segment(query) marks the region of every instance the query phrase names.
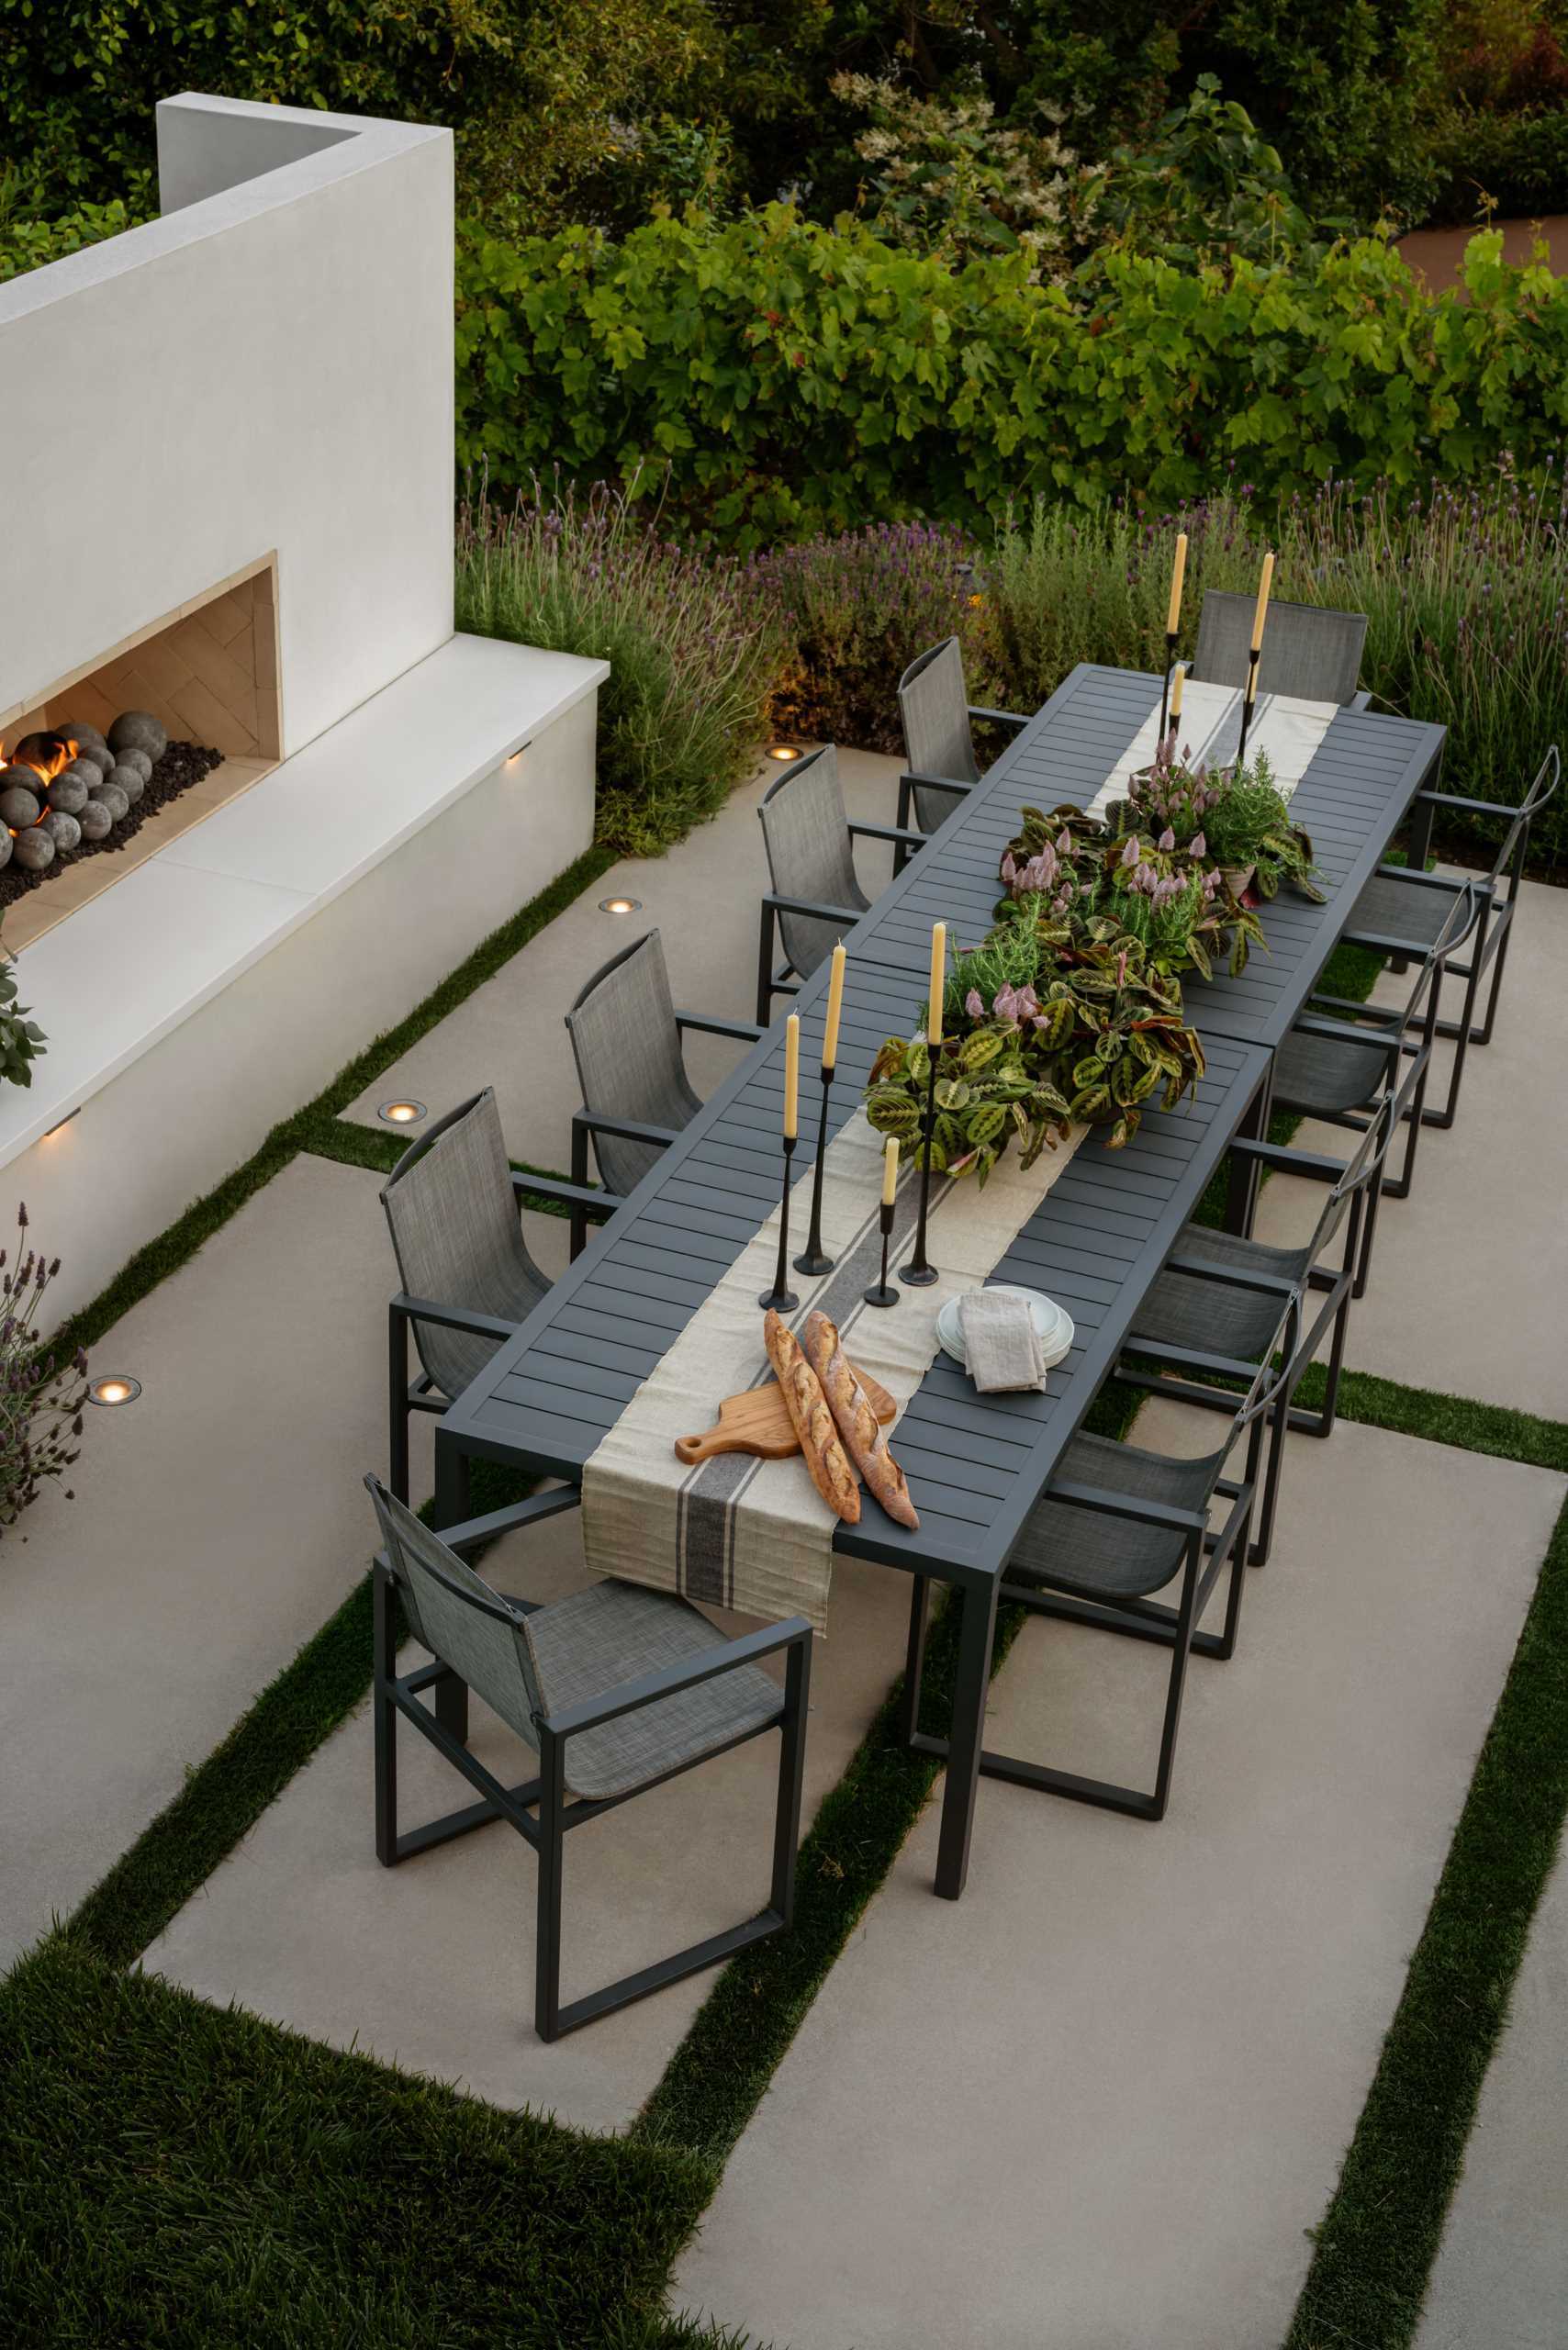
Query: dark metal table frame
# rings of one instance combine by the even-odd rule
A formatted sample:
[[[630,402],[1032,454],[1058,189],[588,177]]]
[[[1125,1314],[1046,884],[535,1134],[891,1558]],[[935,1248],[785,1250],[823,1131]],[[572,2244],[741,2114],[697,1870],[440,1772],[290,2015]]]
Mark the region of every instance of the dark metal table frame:
[[[1148,1118],[1126,1150],[1111,1156],[1087,1139],[999,1262],[995,1274],[1063,1294],[1079,1327],[1078,1343],[1044,1393],[982,1397],[939,1354],[901,1421],[900,1453],[923,1524],[912,1534],[875,1510],[835,1531],[834,1550],[948,1583],[964,1597],[935,1889],[957,1899],[967,1875],[998,1593],[1016,1536],[1117,1359],[1136,1311],[1236,1136],[1266,1130],[1271,1048],[1288,1031],[1347,922],[1357,893],[1441,756],[1442,730],[1347,711],[1337,717],[1292,802],[1318,845],[1331,895],[1292,926],[1272,987],[1227,1005],[1224,984],[1192,993],[1210,1066],[1187,1110]],[[776,1203],[783,1055],[781,1024],[763,1036],[436,1427],[436,1524],[468,1517],[468,1461],[476,1457],[577,1482],[601,1435]],[[1087,800],[1158,699],[1158,679],[1084,666],[1076,670],[852,932],[833,1131],[857,1113],[860,1088],[882,1038],[907,1031],[924,990],[931,919],[941,912],[971,945],[990,920],[998,856],[1024,801]],[[805,1066],[820,1049],[827,981],[825,965],[796,996]],[[465,1735],[466,1695],[456,1684],[446,1700],[446,1727]],[[1359,802],[1348,777],[1364,742],[1372,782]]]

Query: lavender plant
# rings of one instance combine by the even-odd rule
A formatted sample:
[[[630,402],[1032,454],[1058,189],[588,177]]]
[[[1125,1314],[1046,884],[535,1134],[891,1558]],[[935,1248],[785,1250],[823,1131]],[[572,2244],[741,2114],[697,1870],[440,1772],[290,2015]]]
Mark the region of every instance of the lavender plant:
[[[47,1483],[61,1480],[78,1459],[86,1398],[86,1355],[77,1350],[68,1366],[61,1366],[40,1341],[38,1328],[43,1299],[60,1269],[60,1259],[46,1260],[28,1244],[28,1215],[24,1203],[17,1209],[18,1239],[15,1263],[8,1262],[9,1251],[0,1248],[0,1530],[14,1525]],[[65,1487],[65,1498],[75,1498],[72,1487]]]
[[[581,495],[558,484],[539,484],[505,510],[488,503],[482,486],[460,509],[455,606],[460,628],[610,661],[611,675],[600,691],[597,834],[606,845],[630,854],[657,854],[717,809],[750,768],[765,725],[767,695],[783,665],[789,641],[774,603],[752,566],[733,557],[683,548],[661,533],[659,508],[641,505],[635,479],[624,493],[601,486]]]
[[[785,731],[898,755],[903,748],[896,695],[898,677],[916,655],[950,633],[969,636],[977,609],[973,567],[975,548],[963,532],[946,524],[890,523],[832,538],[820,536],[760,557],[756,573],[792,643],[794,655],[771,703],[775,722]]]

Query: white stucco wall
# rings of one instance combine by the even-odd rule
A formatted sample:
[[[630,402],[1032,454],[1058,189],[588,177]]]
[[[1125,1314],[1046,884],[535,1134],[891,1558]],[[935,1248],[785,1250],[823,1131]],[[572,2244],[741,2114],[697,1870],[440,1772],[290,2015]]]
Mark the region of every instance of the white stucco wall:
[[[274,548],[278,556],[283,751],[292,754],[445,641],[452,632],[453,252],[452,136],[442,130],[185,95],[158,107],[162,218],[0,286],[0,711],[22,703]]]

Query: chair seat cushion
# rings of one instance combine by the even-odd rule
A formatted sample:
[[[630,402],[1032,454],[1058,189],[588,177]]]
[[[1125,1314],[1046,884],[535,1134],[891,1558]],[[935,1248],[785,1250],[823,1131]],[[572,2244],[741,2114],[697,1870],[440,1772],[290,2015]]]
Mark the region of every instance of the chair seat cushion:
[[[523,1628],[546,1715],[607,1694],[619,1685],[720,1647],[723,1636],[685,1599],[611,1579],[599,1583],[529,1614]],[[742,1666],[568,1739],[565,1750],[565,1777],[571,1792],[588,1800],[625,1794],[777,1719],[783,1705],[781,1688],[758,1666]]]
[[[1279,1105],[1313,1112],[1338,1113],[1368,1106],[1380,1095],[1390,1066],[1390,1056],[1378,1046],[1355,1044],[1346,1040],[1293,1032],[1281,1044],[1275,1058],[1274,1099]]]
[[[1349,926],[1350,931],[1404,939],[1428,946],[1436,942],[1454,905],[1452,891],[1380,871],[1366,884],[1356,901]]]
[[[1009,1562],[1009,1579],[1092,1599],[1140,1596],[1161,1588],[1180,1571],[1187,1552],[1184,1534],[1056,1501],[1048,1495],[1029,1513]],[[1069,1446],[1058,1472],[1060,1479],[1178,1508],[1204,1513],[1223,1465],[1224,1452],[1192,1460],[1173,1458],[1086,1434]]]
[[[1241,1360],[1257,1360],[1274,1337],[1285,1301],[1281,1296],[1167,1270],[1157,1278],[1133,1321],[1128,1345],[1135,1351],[1139,1338],[1151,1345],[1167,1344]],[[1265,1275],[1294,1284],[1305,1274],[1311,1253],[1309,1248],[1281,1248],[1195,1224],[1183,1228],[1175,1254],[1183,1259],[1211,1263],[1220,1270]]]

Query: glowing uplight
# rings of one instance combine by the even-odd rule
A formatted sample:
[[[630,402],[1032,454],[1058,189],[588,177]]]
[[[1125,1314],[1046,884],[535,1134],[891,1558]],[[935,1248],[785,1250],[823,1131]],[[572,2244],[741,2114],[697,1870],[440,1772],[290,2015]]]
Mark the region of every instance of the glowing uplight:
[[[611,914],[623,915],[641,910],[642,901],[627,897],[610,897],[599,902],[599,910]]]
[[[422,1121],[428,1115],[426,1105],[409,1099],[389,1101],[378,1106],[377,1115],[382,1122],[398,1126],[409,1125]]]
[[[133,1403],[142,1393],[140,1382],[128,1374],[108,1374],[91,1382],[88,1388],[88,1398],[95,1405],[116,1406]]]
[[[767,754],[769,758],[781,763],[790,763],[797,760],[803,755],[798,746],[783,744],[770,745]]]

